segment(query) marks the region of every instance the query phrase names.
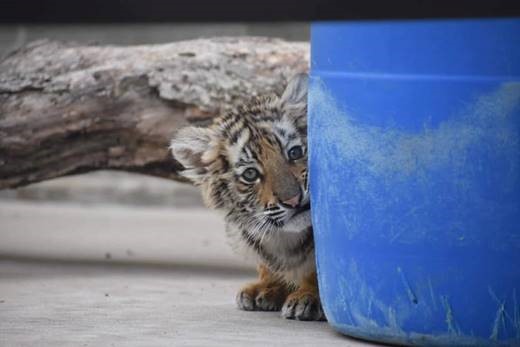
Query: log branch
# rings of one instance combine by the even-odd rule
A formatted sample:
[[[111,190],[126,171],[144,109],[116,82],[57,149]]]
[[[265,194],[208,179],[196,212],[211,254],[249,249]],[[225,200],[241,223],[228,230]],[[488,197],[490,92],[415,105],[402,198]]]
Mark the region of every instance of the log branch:
[[[189,124],[207,124],[215,116],[256,95],[279,93],[292,75],[308,69],[309,52],[308,43],[291,43],[276,39],[251,38],[224,38],[187,41],[170,44],[126,47],[83,45],[50,41],[36,41],[12,53],[0,63],[0,188],[13,188],[56,177],[101,169],[113,169],[131,171],[179,180],[178,170],[182,167],[168,154],[168,143],[176,129]]]

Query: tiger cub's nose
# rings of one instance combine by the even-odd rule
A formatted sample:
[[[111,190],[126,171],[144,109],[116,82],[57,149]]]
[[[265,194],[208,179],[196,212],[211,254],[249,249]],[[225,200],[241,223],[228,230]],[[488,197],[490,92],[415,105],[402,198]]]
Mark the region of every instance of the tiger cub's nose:
[[[292,207],[293,208],[297,207],[300,201],[301,194],[299,193],[297,194],[291,198],[283,201],[281,202],[285,205],[288,205]]]

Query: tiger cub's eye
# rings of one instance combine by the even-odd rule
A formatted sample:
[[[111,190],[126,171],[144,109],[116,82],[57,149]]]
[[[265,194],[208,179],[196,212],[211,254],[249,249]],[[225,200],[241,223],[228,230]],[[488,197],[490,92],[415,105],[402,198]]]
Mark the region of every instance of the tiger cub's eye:
[[[299,159],[303,157],[303,147],[298,145],[293,147],[288,151],[288,156],[290,160],[295,160]]]
[[[249,182],[253,182],[256,181],[260,174],[259,174],[258,170],[257,170],[253,168],[248,168],[242,173],[242,177],[245,181]]]

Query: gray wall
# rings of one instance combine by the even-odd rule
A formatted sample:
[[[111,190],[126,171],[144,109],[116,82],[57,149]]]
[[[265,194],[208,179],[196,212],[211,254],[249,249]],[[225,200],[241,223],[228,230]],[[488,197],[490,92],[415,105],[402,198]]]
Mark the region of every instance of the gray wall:
[[[309,25],[305,23],[257,23],[253,24],[245,23],[192,23],[188,24],[103,24],[87,25],[83,24],[51,25],[0,25],[0,57],[17,48],[31,41],[44,38],[80,42],[97,42],[103,44],[113,44],[124,45],[161,43],[206,37],[225,36],[243,36],[247,35],[277,37],[295,41],[309,41]]]

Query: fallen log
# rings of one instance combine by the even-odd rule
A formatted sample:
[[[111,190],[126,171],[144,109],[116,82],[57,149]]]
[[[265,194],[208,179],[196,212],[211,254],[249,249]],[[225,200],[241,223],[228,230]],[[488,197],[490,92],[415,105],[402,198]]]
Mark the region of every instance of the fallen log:
[[[309,58],[309,43],[292,43],[277,39],[250,37],[193,40],[168,44],[124,47],[88,45],[43,40],[32,43],[12,53],[0,62],[0,189],[17,187],[52,178],[102,169],[122,170],[181,180],[177,173],[181,166],[168,154],[168,143],[175,130],[188,124],[208,124],[213,117],[256,95],[279,93],[293,74],[307,70]]]

